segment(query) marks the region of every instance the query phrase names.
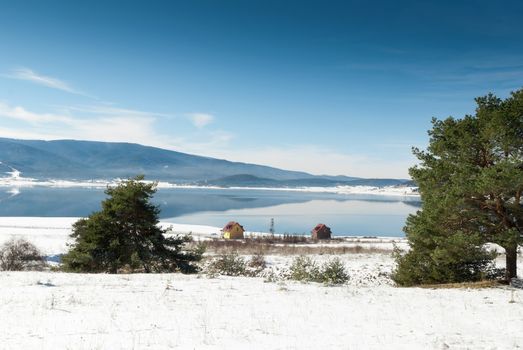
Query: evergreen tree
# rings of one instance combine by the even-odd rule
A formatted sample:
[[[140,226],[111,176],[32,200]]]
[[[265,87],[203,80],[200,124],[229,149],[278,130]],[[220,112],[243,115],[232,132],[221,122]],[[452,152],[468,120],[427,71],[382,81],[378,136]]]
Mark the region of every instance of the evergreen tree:
[[[422,210],[408,219],[405,230],[411,249],[406,255],[397,254],[398,267],[393,277],[401,284],[452,282],[479,279],[487,273],[488,262],[493,257],[481,247],[486,242],[497,243],[506,250],[506,280],[517,275],[517,249],[523,238],[523,89],[512,93],[509,98],[502,100],[491,94],[476,99],[477,106],[475,115],[468,115],[461,119],[448,118],[444,120],[433,119],[433,128],[429,131],[430,141],[427,151],[413,150],[421,164],[410,169],[410,175],[418,184],[423,203]]]
[[[117,273],[119,269],[124,268],[134,270],[138,269],[147,272],[156,272],[173,271],[192,272],[197,269],[193,263],[201,259],[201,252],[194,250],[188,250],[184,249],[185,244],[191,240],[190,235],[165,237],[166,231],[158,226],[160,208],[149,202],[156,191],[156,184],[143,182],[143,175],[135,178],[125,181],[114,187],[108,187],[105,192],[109,197],[102,202],[102,211],[92,213],[88,218],[81,219],[74,224],[71,236],[75,240],[70,250],[62,259],[65,270],[84,272],[104,272]]]

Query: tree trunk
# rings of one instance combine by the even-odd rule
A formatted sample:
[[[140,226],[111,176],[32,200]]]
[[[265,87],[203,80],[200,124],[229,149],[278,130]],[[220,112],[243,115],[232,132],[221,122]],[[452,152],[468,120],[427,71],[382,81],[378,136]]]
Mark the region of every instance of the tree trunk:
[[[505,248],[506,252],[506,270],[505,277],[508,283],[512,278],[517,277],[517,244],[514,244],[509,246]]]

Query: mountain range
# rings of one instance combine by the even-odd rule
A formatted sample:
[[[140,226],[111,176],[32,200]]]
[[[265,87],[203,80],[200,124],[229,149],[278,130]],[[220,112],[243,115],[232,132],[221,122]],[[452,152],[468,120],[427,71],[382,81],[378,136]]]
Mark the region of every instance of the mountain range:
[[[314,175],[304,172],[284,170],[267,166],[238,162],[193,155],[159,148],[130,143],[124,143],[66,140],[47,141],[37,140],[24,140],[0,138],[0,173],[6,173],[13,168],[21,172],[22,176],[43,180],[55,179],[62,180],[81,180],[126,178],[144,174],[147,179],[186,184],[210,185],[226,187],[235,186],[291,187],[312,186],[327,187],[341,185],[368,185],[372,186],[411,185],[411,181],[402,179],[368,179],[345,176]]]

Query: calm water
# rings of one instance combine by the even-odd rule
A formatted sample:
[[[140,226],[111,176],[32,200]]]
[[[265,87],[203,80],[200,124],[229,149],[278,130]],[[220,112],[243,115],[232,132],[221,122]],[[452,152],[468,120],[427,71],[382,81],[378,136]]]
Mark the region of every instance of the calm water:
[[[335,235],[403,236],[402,230],[407,216],[419,209],[420,201],[414,198],[389,197],[366,195],[349,195],[258,190],[160,189],[155,196],[155,202],[161,206],[161,219],[178,223],[210,225],[220,227],[230,220],[238,221],[249,231],[269,231],[270,219],[274,218],[276,232],[306,234],[319,222],[329,225]],[[102,189],[64,188],[22,188],[18,194],[10,193],[8,188],[0,188],[0,216],[43,216],[47,217],[60,216],[85,216],[100,208],[100,202],[105,196]]]

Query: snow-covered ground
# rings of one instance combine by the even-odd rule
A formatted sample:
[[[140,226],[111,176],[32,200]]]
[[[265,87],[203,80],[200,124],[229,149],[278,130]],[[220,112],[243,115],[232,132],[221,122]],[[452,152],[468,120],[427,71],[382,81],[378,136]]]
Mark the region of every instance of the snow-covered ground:
[[[318,284],[284,283],[266,283],[261,278],[188,276],[179,274],[123,275],[49,273],[36,272],[0,272],[0,349],[7,349],[491,349],[516,349],[523,346],[523,291],[506,288],[480,289],[440,289],[398,288],[387,285],[326,287]],[[373,265],[374,256],[358,256],[358,263]]]
[[[0,349],[297,349],[515,349],[523,346],[523,291],[507,287],[483,289],[431,289],[394,287],[389,275],[395,265],[389,252],[345,254],[339,256],[350,276],[348,283],[338,287],[327,287],[317,283],[304,284],[290,281],[266,282],[263,278],[223,277],[210,278],[206,275],[154,274],[115,275],[99,274],[70,274],[55,272],[0,272]],[[33,242],[48,255],[65,252],[70,226],[77,218],[0,218],[0,243],[14,236],[22,236]],[[321,243],[326,246],[353,244],[392,249],[392,238],[353,238],[337,243]],[[200,238],[210,237],[219,228],[173,224],[174,231],[198,233]],[[284,269],[294,257],[287,255],[268,255],[268,270]],[[332,255],[311,255],[319,262],[331,259]]]
[[[70,236],[72,224],[80,218],[74,217],[0,217],[0,245],[13,238],[24,238],[36,245],[45,255],[51,255],[62,254],[68,250],[67,243],[71,243]],[[172,229],[173,233],[192,233],[195,238],[208,238],[217,237],[221,229],[216,227],[201,225],[189,225],[166,222],[161,222],[161,226]]]

